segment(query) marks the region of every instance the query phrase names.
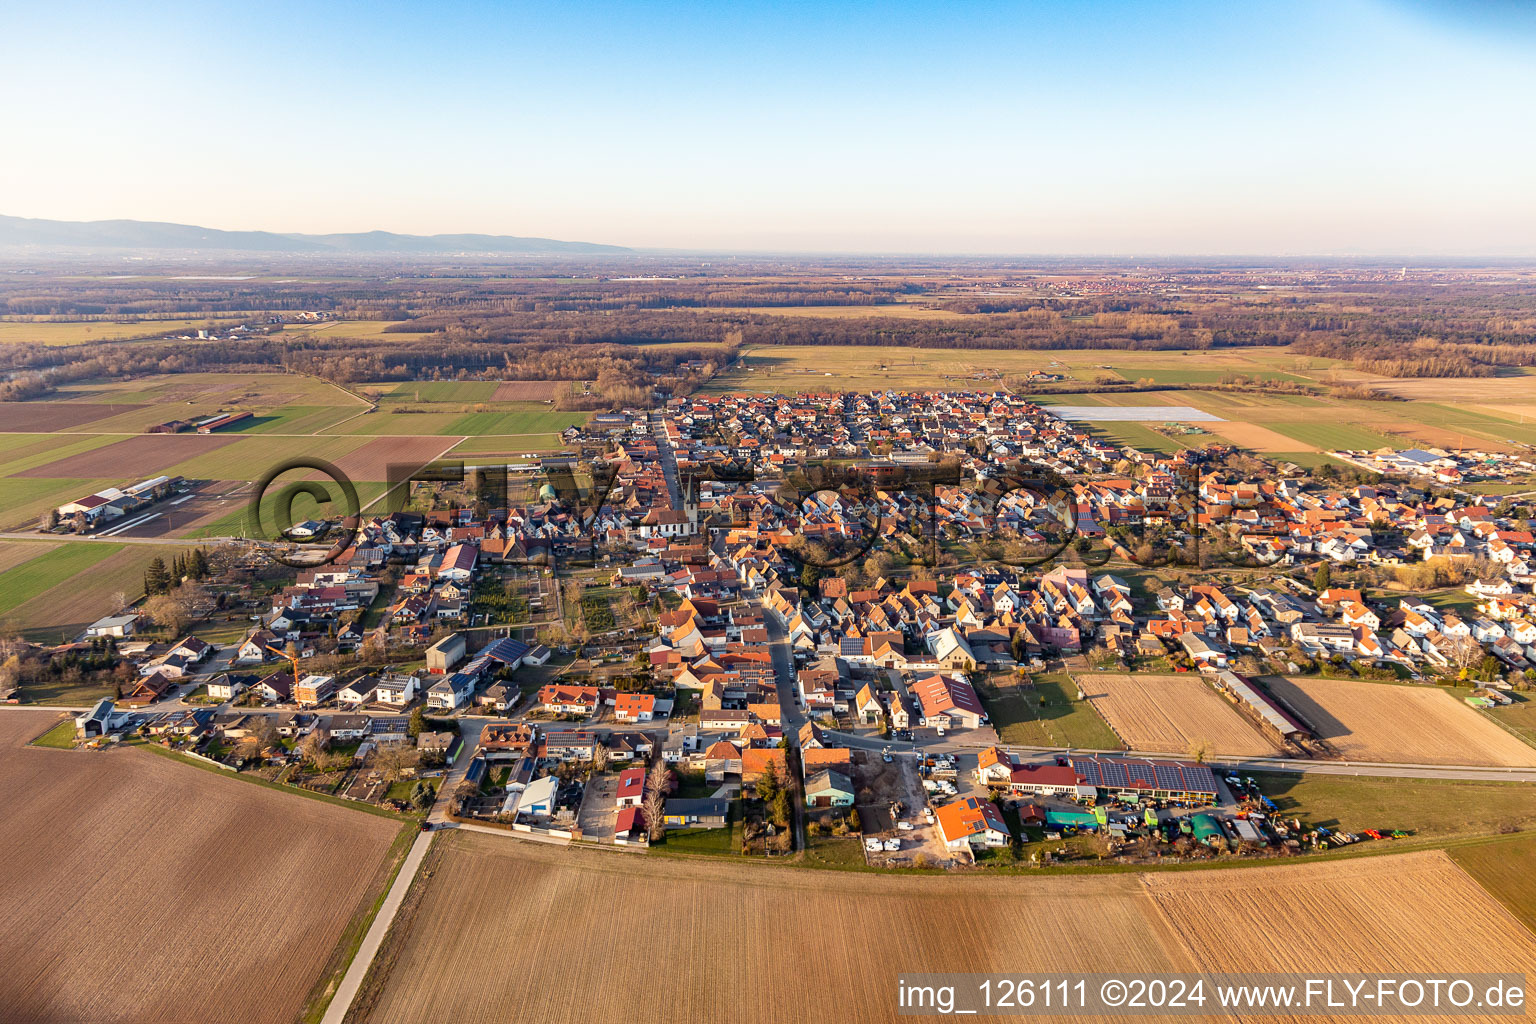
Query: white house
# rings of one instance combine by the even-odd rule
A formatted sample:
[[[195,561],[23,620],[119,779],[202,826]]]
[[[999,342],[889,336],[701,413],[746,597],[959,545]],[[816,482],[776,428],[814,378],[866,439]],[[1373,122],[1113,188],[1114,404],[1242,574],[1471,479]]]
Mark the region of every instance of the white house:
[[[427,692],[427,706],[432,709],[455,710],[469,700],[474,688],[473,678],[464,673],[454,673],[444,677],[430,687]]]

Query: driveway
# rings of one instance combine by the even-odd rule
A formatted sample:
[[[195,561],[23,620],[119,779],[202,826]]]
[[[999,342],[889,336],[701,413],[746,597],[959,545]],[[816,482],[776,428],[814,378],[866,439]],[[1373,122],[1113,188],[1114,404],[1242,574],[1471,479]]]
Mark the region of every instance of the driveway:
[[[590,779],[585,787],[582,801],[578,814],[578,823],[582,837],[597,840],[610,840],[614,835],[617,813],[616,804],[617,774],[605,772]]]

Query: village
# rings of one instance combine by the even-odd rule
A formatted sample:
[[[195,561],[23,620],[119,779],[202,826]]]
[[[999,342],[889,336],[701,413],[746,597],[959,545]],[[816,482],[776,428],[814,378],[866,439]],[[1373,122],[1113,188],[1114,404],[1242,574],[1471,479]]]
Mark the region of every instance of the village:
[[[765,856],[856,847],[865,867],[1041,864],[1077,859],[1287,855],[1405,833],[1386,821],[1330,829],[1281,812],[1253,776],[1313,764],[1496,765],[1518,741],[1482,716],[1536,681],[1536,543],[1518,503],[1443,490],[1411,474],[1289,475],[1218,446],[1166,456],[1115,446],[1007,391],[673,398],[664,411],[600,414],[564,436],[572,454],[506,468],[522,501],[498,503],[481,480],[456,490],[431,483],[401,510],[367,516],[333,564],[282,574],[249,553],[201,584],[253,623],[236,643],[140,635],[150,618],[130,608],[96,622],[73,644],[27,652],[29,662],[88,657],[118,678],[114,693],[74,719],[79,743],[149,742],[218,768],[421,815],[423,828],[469,827],[543,841]],[[1372,749],[1351,714],[1394,719],[1404,726]]]

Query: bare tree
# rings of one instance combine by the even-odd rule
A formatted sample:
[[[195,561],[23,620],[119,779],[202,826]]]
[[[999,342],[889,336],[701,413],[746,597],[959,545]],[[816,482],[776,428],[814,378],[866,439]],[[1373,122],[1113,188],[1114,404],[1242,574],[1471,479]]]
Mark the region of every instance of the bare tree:
[[[311,766],[318,766],[328,749],[328,742],[326,737],[318,731],[310,731],[300,743],[300,754]]]
[[[371,760],[372,765],[380,771],[386,782],[393,783],[406,775],[409,770],[413,769],[419,764],[420,758],[419,752],[407,744],[400,743],[382,744],[374,753]]]
[[[610,759],[610,753],[601,741],[594,741],[591,762],[592,773],[600,773],[606,770]]]
[[[1464,670],[1468,670],[1482,662],[1485,652],[1481,644],[1468,635],[1454,639],[1448,646],[1447,653],[1458,668]]]
[[[260,759],[264,748],[261,738],[253,733],[240,737],[235,746],[235,753],[238,758],[242,762]]]
[[[665,805],[671,777],[671,771],[664,760],[658,757],[649,770],[647,781],[647,789],[643,805],[643,810],[648,836],[651,841],[659,840],[665,833]]]

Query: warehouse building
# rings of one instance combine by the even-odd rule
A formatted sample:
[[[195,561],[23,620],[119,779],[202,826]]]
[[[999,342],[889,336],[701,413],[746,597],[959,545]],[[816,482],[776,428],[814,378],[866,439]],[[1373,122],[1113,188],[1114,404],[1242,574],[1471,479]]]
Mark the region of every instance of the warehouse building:
[[[1193,762],[1083,756],[1067,758],[1067,763],[1085,782],[1106,795],[1130,799],[1145,798],[1214,802],[1217,797],[1217,785],[1215,775],[1207,766]]]
[[[1273,698],[1243,677],[1229,670],[1217,672],[1215,679],[1218,688],[1252,718],[1269,738],[1283,745],[1288,742],[1298,743],[1310,737],[1311,730],[1277,703]]]

